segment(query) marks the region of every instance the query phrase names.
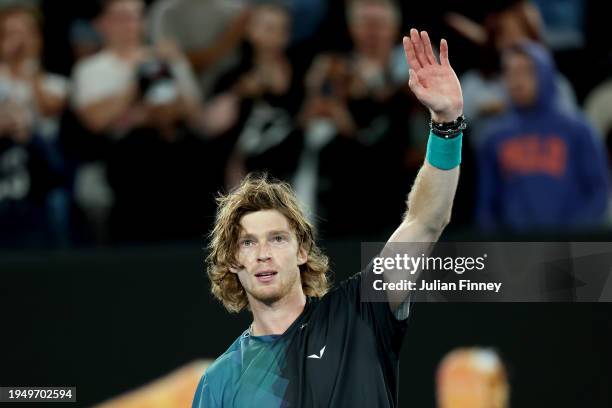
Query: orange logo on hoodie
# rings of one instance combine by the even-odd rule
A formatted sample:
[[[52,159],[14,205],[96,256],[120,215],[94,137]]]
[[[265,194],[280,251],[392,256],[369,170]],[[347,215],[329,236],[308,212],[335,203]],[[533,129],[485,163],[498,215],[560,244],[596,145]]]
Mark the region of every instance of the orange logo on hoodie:
[[[499,152],[499,161],[502,170],[506,175],[513,174],[527,175],[532,174],[546,174],[552,177],[562,177],[566,169],[567,163],[567,147],[565,141],[558,136],[554,135],[547,136],[531,135],[524,135],[507,140],[501,144]]]

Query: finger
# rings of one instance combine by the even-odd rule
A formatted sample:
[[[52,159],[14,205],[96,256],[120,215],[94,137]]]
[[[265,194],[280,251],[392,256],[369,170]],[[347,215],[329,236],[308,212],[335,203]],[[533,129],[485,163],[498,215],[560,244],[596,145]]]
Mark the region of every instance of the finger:
[[[448,45],[446,40],[442,38],[440,45],[440,61],[442,65],[450,66],[448,51]]]
[[[422,68],[422,67],[417,58],[415,52],[414,47],[409,37],[405,36],[403,38],[403,43],[404,49],[409,66],[414,69],[418,69]]]
[[[424,48],[418,31],[413,28],[410,32],[411,41],[413,44],[417,58],[419,62],[422,67],[429,65],[425,56],[424,52]]]
[[[427,32],[425,31],[421,31],[421,38],[424,45],[425,54],[427,59],[430,64],[435,65],[437,64],[437,61],[433,52],[433,50],[431,42]]]

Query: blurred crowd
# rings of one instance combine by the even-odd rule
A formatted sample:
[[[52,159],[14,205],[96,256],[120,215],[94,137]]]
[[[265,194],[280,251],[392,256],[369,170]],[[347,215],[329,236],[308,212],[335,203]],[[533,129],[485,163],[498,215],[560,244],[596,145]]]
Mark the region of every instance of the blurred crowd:
[[[108,0],[96,3],[95,10],[68,18],[64,38],[69,60],[62,60],[52,18],[47,1],[0,1],[0,247],[56,247],[156,241],[197,240],[205,236],[214,216],[216,192],[232,188],[250,171],[265,171],[292,184],[312,222],[318,225],[325,238],[369,237],[380,239],[401,222],[406,195],[424,158],[429,116],[407,89],[409,69],[399,41],[407,23],[426,29],[404,4],[388,0]],[[587,4],[582,0],[500,1],[478,13],[446,12],[439,15],[445,32],[457,40],[450,43],[451,61],[460,75],[469,127],[465,134],[463,172],[452,225],[456,228],[477,229],[483,233],[604,229],[610,224],[610,158],[612,154],[612,78],[576,94],[574,77],[589,75],[589,60],[574,60],[570,77],[556,67],[555,56],[587,47]],[[52,66],[68,66],[62,76],[50,70]],[[54,40],[54,52],[44,51],[47,39]],[[435,39],[442,35],[429,29]]]

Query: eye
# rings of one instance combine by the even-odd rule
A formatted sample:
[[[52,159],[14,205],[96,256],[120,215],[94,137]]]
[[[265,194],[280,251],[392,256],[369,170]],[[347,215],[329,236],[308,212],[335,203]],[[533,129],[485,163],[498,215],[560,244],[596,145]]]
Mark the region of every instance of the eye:
[[[280,243],[280,242],[284,242],[286,240],[284,236],[280,235],[277,235],[273,237],[273,242]]]
[[[250,239],[245,239],[241,241],[240,244],[243,247],[249,247],[253,245],[254,243],[254,241]]]

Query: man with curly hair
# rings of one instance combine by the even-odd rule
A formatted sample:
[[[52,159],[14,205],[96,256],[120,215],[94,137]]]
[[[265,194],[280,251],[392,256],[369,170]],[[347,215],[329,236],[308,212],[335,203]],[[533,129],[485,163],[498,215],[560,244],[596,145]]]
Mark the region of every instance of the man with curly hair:
[[[392,407],[398,405],[398,375],[399,353],[407,323],[409,299],[405,292],[386,293],[386,302],[371,302],[362,300],[361,283],[372,271],[369,267],[329,291],[328,261],[316,245],[313,228],[305,218],[290,187],[286,184],[250,175],[233,192],[219,198],[215,225],[212,231],[207,262],[213,293],[231,313],[248,308],[253,316],[253,323],[206,371],[196,390],[193,407]],[[431,111],[432,119],[427,156],[408,197],[408,208],[403,221],[388,241],[428,243],[436,242],[449,220],[458,180],[463,122],[463,100],[460,85],[448,59],[448,46],[444,39],[440,45],[440,61],[436,60],[428,34],[414,29],[403,40],[407,59],[411,68],[409,86],[416,96]],[[383,272],[385,281],[393,283],[407,278],[407,271],[391,270]]]

